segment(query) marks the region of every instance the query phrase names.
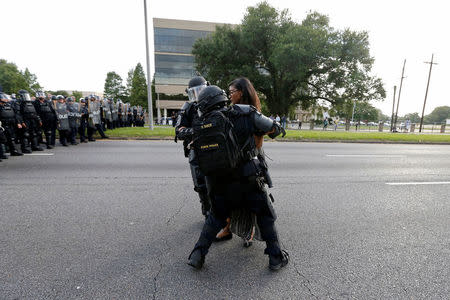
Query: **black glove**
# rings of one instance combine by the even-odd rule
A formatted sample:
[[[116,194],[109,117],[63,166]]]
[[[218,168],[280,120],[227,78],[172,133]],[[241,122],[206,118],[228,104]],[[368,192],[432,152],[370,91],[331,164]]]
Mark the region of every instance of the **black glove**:
[[[274,121],[274,124],[272,128],[273,131],[270,135],[269,133],[269,137],[273,139],[279,135],[280,135],[281,133],[283,138],[286,134],[286,132],[285,130],[279,123]]]
[[[186,139],[192,138],[193,134],[193,128],[182,128],[182,129],[176,132],[177,138],[181,140],[185,140]]]

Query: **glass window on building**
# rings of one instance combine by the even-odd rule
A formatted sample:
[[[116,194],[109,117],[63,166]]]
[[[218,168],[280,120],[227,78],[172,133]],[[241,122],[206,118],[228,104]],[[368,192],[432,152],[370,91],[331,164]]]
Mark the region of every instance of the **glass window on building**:
[[[181,29],[165,28],[160,28],[156,27],[154,30],[154,37],[155,51],[160,52],[179,53],[190,54],[192,50],[193,45],[197,39],[205,37],[212,33],[208,31],[190,30]]]
[[[177,55],[155,54],[155,84],[180,84],[184,85],[195,75],[194,60],[194,56]]]

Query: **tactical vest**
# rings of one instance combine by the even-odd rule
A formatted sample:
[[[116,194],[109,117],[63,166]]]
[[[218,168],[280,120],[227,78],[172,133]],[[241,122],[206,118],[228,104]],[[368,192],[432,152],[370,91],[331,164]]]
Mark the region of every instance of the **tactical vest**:
[[[7,121],[11,121],[15,119],[15,113],[13,109],[9,103],[5,103],[2,105],[0,105],[0,120]]]
[[[23,116],[26,118],[35,118],[37,114],[34,106],[31,101],[25,101],[24,105],[23,106]]]
[[[39,102],[40,110],[41,115],[42,119],[47,120],[54,120],[54,115],[51,109],[50,104],[49,102],[45,101],[43,102]]]

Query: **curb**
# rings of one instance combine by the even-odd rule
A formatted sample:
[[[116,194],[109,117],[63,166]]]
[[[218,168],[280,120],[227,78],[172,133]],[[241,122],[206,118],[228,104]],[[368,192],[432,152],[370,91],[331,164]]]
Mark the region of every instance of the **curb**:
[[[390,141],[368,140],[327,140],[323,139],[319,140],[315,139],[277,139],[273,140],[269,139],[264,139],[264,142],[304,142],[327,143],[354,143],[377,144],[407,144],[430,145],[450,145],[450,142],[430,142],[426,141],[422,142],[412,141]],[[126,141],[143,140],[158,141],[156,140],[167,141],[173,141],[175,137],[111,137],[107,140],[121,141],[120,140]]]

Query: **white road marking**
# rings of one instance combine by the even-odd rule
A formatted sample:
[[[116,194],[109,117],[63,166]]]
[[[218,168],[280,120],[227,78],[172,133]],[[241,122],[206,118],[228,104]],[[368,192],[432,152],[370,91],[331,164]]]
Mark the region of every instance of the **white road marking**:
[[[386,155],[368,154],[328,154],[325,156],[330,157],[351,157],[376,158],[404,158],[407,156],[405,155]]]
[[[30,156],[52,156],[55,154],[53,153],[32,153],[28,154],[26,153],[23,155]]]
[[[443,185],[450,184],[450,181],[444,181],[442,182],[397,182],[385,183],[388,185]]]

